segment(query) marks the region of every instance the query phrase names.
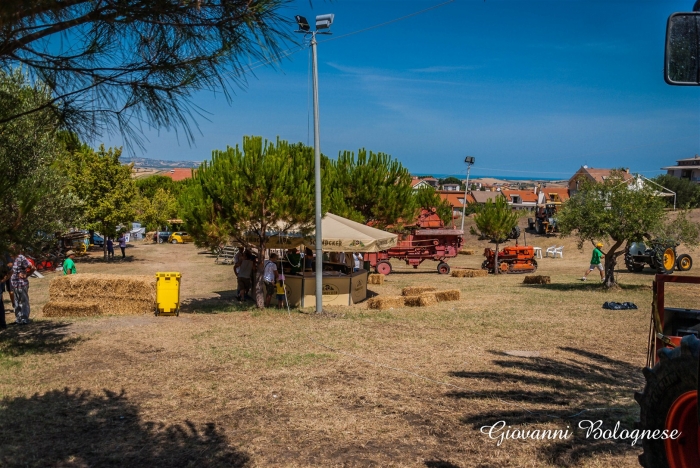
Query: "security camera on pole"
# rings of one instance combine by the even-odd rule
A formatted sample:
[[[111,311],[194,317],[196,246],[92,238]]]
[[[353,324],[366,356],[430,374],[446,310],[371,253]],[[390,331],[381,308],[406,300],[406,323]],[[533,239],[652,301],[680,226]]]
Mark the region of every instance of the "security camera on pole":
[[[334,18],[333,13],[316,16],[316,31],[311,31],[307,19],[298,15],[295,18],[299,28],[296,32],[311,35],[312,61],[313,89],[314,124],[315,182],[315,250],[316,258],[315,262],[316,270],[316,313],[322,313],[322,292],[323,268],[322,264],[323,258],[322,243],[321,178],[321,167],[319,121],[318,92],[318,81],[316,41],[316,34],[331,34],[331,31],[321,31],[330,28]]]
[[[463,209],[461,226],[461,230],[464,231],[464,221],[465,217],[467,200],[467,196],[469,188],[469,179],[471,166],[474,164],[475,158],[471,156],[465,157],[465,162],[468,166],[467,175],[463,205]]]

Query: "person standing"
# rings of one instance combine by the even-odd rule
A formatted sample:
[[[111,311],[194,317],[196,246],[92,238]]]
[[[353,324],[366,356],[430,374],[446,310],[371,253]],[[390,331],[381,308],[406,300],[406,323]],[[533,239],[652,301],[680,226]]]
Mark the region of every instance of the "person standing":
[[[16,324],[26,324],[30,322],[30,306],[28,293],[29,285],[28,277],[35,271],[34,267],[26,258],[22,253],[20,249],[17,252],[12,269],[12,273],[10,281],[14,293]]]
[[[126,235],[125,237],[124,233],[121,233],[119,239],[118,237],[119,246],[121,250],[123,260],[125,257],[126,239]]]
[[[113,241],[111,237],[108,237],[106,242],[107,246],[107,248],[108,260],[112,259],[113,261],[114,257],[114,245]]]
[[[63,263],[63,274],[66,275],[76,274],[76,269],[75,264],[73,258],[75,254],[71,249],[66,253],[66,257]]]
[[[594,269],[598,269],[600,274],[601,280],[603,282],[605,281],[604,270],[603,266],[601,263],[601,258],[605,256],[602,251],[603,244],[599,242],[593,250],[589,268],[581,279],[582,281],[586,281],[587,277]]]
[[[250,252],[244,251],[241,256],[242,258],[239,262],[238,273],[237,271],[238,295],[238,301],[240,302],[244,300],[250,291],[252,286],[252,275],[254,267]]]
[[[302,258],[297,248],[293,248],[288,251],[287,255],[287,259],[290,265],[291,269],[290,274],[297,274],[303,270],[302,263]]]
[[[277,269],[276,261],[278,257],[276,253],[272,253],[264,265],[263,281],[265,286],[265,307],[269,307],[272,297],[276,292],[276,285],[279,275]]]
[[[357,252],[353,253],[353,260],[354,264],[353,267],[353,272],[357,272],[362,268],[363,264],[363,257],[361,253]]]
[[[6,262],[4,258],[0,264],[0,329],[4,329],[7,328],[5,315],[5,311],[3,299],[3,295],[5,288],[6,284],[10,284],[8,282],[10,278],[12,270],[11,269]]]
[[[286,304],[286,295],[284,282],[285,278],[283,274],[278,275],[278,280],[276,284],[277,308],[281,309],[285,308]]]

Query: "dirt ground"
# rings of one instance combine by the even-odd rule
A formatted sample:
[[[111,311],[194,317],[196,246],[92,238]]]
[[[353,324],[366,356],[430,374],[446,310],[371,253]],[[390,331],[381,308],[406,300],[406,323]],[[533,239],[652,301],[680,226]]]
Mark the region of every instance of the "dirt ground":
[[[190,245],[134,245],[127,249],[127,260],[108,263],[90,259],[77,260],[78,273],[153,274],[158,271],[181,271],[184,306],[181,317],[108,317],[73,319],[42,319],[40,309],[48,299],[48,284],[53,274],[30,283],[34,323],[23,327],[12,325],[0,335],[0,466],[224,466],[613,467],[635,467],[641,449],[626,441],[594,440],[577,427],[580,420],[602,421],[609,429],[617,423],[630,430],[639,413],[632,394],[642,388],[650,310],[652,271],[634,275],[622,269],[619,290],[603,291],[594,272],[584,284],[579,279],[589,260],[591,247],[578,251],[573,240],[526,235],[528,243],[544,248],[564,244],[564,259],[539,259],[539,274],[552,276],[552,285],[526,286],[521,275],[463,279],[437,275],[433,261],[414,270],[397,262],[382,287],[370,285],[371,295],[396,295],[406,285],[426,285],[461,290],[462,300],[431,307],[373,311],[363,303],[317,315],[307,311],[256,310],[231,300],[236,286],[231,266],[215,265],[213,256]],[[479,429],[500,421],[515,429],[568,429],[572,435],[566,440],[506,440],[499,446]],[[467,235],[467,246],[477,253],[450,260],[452,266],[480,267],[485,243]],[[670,293],[678,304],[696,302],[697,290],[678,288]],[[611,311],[601,308],[604,301],[635,302],[639,310]]]

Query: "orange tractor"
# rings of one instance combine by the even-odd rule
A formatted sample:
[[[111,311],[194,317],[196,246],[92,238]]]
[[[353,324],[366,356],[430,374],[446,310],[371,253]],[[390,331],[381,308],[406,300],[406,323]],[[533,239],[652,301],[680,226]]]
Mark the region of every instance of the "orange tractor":
[[[499,273],[506,273],[510,274],[521,273],[530,273],[536,271],[537,267],[534,249],[532,246],[517,246],[508,246],[502,249],[498,255],[498,267]],[[496,258],[494,249],[486,248],[484,252],[486,259],[482,264],[482,268],[494,273],[495,271],[494,265]]]

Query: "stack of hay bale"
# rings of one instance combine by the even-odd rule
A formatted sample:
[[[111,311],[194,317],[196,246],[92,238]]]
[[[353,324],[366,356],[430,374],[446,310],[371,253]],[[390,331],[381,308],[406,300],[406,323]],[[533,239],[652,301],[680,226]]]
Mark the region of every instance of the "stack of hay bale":
[[[368,279],[368,284],[370,284],[383,285],[384,281],[384,276],[386,275],[380,274],[369,274]]]
[[[475,250],[471,249],[463,249],[459,251],[459,254],[464,255],[473,255],[475,254]]]
[[[551,284],[551,280],[550,276],[536,275],[527,275],[529,276],[525,276],[523,283],[526,284]]]
[[[382,310],[406,306],[413,307],[424,307],[434,305],[440,302],[460,300],[460,290],[443,290],[439,291],[434,287],[407,287],[402,289],[402,296],[396,296],[378,297],[368,300],[368,307],[371,309],[377,309]]]
[[[462,269],[453,269],[451,273],[451,277],[488,277],[488,271],[483,269],[470,269],[464,268]]]
[[[153,312],[156,298],[155,289],[156,278],[149,276],[115,275],[96,274],[79,274],[57,277],[52,279],[49,288],[50,301],[43,308],[44,317],[89,316],[106,314],[109,315],[140,315]]]

